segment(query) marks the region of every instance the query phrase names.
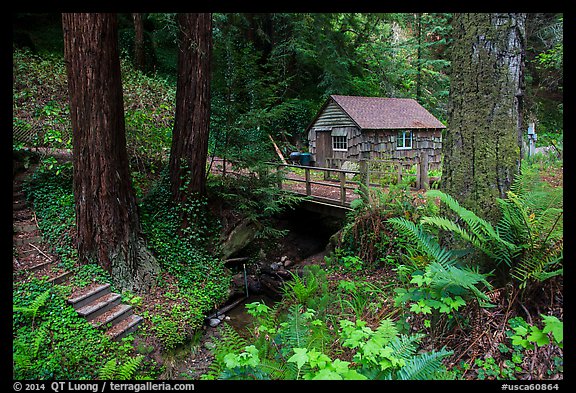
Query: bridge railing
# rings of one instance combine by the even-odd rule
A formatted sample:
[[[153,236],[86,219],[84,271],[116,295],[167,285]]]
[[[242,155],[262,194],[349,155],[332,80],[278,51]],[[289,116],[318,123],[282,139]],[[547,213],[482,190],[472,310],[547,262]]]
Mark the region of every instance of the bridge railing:
[[[343,207],[349,207],[351,201],[360,197],[369,202],[370,196],[369,187],[385,187],[393,182],[389,180],[400,182],[408,175],[415,177],[413,189],[428,188],[429,184],[427,155],[414,160],[400,162],[396,160],[356,160],[357,169],[347,169],[341,168],[308,166],[275,162],[265,162],[266,165],[282,173],[278,186],[310,198],[315,201]],[[220,159],[215,159],[217,170],[225,176],[227,172],[233,173],[233,162]],[[409,174],[405,168],[416,165],[416,174]],[[383,164],[392,164],[391,168],[383,168]],[[355,192],[360,188],[362,192]],[[383,176],[388,176],[384,181]]]
[[[353,192],[360,186],[368,184],[367,171],[365,165],[361,165],[359,170],[339,169],[289,164],[267,162],[268,165],[273,166],[279,171],[285,171],[281,181],[279,187],[288,189],[294,192],[310,197],[316,201],[343,206],[349,206],[351,201],[359,196]],[[292,187],[288,183],[298,183],[303,185],[303,187]],[[329,173],[336,175],[337,179],[335,180],[331,177],[325,175]]]

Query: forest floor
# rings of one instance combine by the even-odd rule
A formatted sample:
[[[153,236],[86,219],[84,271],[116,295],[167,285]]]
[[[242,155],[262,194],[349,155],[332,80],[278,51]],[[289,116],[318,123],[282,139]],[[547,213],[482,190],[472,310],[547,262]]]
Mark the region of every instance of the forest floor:
[[[523,293],[516,288],[495,288],[489,295],[495,307],[487,308],[471,305],[467,310],[471,328],[465,329],[455,328],[449,336],[440,334],[442,326],[431,327],[424,343],[424,349],[438,348],[444,345],[455,352],[450,361],[454,367],[462,360],[471,365],[476,360],[483,360],[490,356],[500,365],[511,356],[499,350],[499,344],[504,343],[507,320],[515,316],[521,316],[531,323],[541,314],[555,315],[563,321],[563,281],[561,276],[547,281],[543,285],[533,288],[531,293]],[[135,335],[134,347],[149,351],[147,356],[165,367],[160,379],[197,379],[208,370],[213,358],[211,348],[219,336],[219,329],[205,326],[187,346],[168,352],[162,351],[158,340],[151,334]],[[32,266],[46,262],[46,266],[33,272],[35,276],[55,279],[64,272],[58,267],[59,257],[51,251],[51,247],[40,239],[36,242],[21,241],[27,237],[41,238],[33,209],[25,205],[13,211],[13,223],[20,225],[27,224],[30,230],[27,234],[13,232],[13,280],[30,279],[30,275],[23,273]],[[525,351],[524,368],[526,372],[525,379],[562,379],[562,372],[549,375],[548,370],[554,370],[553,357],[563,357],[562,351],[550,346]],[[164,294],[177,289],[176,281],[167,273],[163,273],[165,285],[141,294],[143,299],[141,312],[153,313],[157,304],[171,302]],[[380,283],[395,280],[394,273],[384,268],[362,277],[368,282]],[[541,177],[554,187],[563,187],[563,169],[551,168]],[[297,261],[296,265],[325,264],[326,251],[324,250]],[[23,180],[34,168],[15,173],[13,186],[16,199]],[[294,249],[293,239],[278,243],[278,253]],[[332,282],[352,278],[342,273],[333,273],[329,278]],[[476,379],[476,373],[473,368],[464,372],[463,378]],[[390,310],[382,310],[369,323],[376,324],[379,318]],[[145,326],[151,323],[149,318],[142,327],[150,332]],[[414,327],[421,325],[418,321],[412,321]],[[525,299],[536,299],[526,304]]]

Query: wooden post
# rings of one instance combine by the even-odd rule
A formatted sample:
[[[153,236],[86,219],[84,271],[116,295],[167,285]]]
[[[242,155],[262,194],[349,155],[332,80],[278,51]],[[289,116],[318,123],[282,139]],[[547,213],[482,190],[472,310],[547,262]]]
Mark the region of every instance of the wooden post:
[[[429,183],[428,170],[429,164],[428,153],[426,152],[421,152],[420,155],[420,166],[419,170],[420,176],[420,189],[429,189]]]
[[[309,168],[305,168],[305,172],[306,188],[306,195],[309,196],[311,195],[311,191],[310,174],[310,170]]]
[[[278,187],[281,191],[283,187],[283,183],[282,178],[283,178],[281,173],[279,174],[281,166],[277,166],[276,169],[276,174],[278,181]]]
[[[369,203],[370,201],[369,187],[370,181],[370,176],[369,171],[368,164],[366,160],[359,160],[360,181],[360,185],[361,195],[365,203]]]
[[[402,175],[403,167],[402,162],[398,161],[397,163],[398,167],[397,184],[400,184],[402,180]]]
[[[345,172],[339,172],[340,186],[340,196],[341,204],[344,205],[345,205],[346,201],[346,187],[345,189],[346,183],[346,176]]]

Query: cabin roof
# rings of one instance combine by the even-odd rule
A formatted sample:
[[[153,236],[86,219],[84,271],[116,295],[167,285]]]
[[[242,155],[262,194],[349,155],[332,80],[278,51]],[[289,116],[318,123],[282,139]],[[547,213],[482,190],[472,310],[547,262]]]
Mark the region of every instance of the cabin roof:
[[[341,107],[344,112],[362,129],[410,129],[425,128],[442,129],[446,127],[414,99],[400,98],[370,97],[337,95],[331,95],[328,101],[332,100]]]

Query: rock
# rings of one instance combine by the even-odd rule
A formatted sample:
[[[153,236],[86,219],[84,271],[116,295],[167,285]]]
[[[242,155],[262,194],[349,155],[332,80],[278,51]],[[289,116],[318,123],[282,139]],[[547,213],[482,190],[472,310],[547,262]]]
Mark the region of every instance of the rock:
[[[289,259],[287,259],[283,262],[285,267],[289,267],[289,266],[293,265],[293,261]]]
[[[266,275],[263,275],[260,280],[261,285],[263,293],[272,299],[276,300],[280,300],[282,297],[282,282],[271,277]]]
[[[221,320],[217,318],[212,318],[210,319],[209,320],[209,325],[210,327],[214,327],[218,326],[221,322]]]
[[[279,263],[278,263],[275,262],[270,265],[270,268],[274,271],[278,270],[282,265]]]
[[[232,255],[243,249],[253,241],[261,227],[261,225],[249,219],[244,219],[232,230],[222,245],[222,249],[223,259],[227,259]]]
[[[286,256],[282,256],[280,260],[281,263],[285,263],[288,259],[288,257]]]

